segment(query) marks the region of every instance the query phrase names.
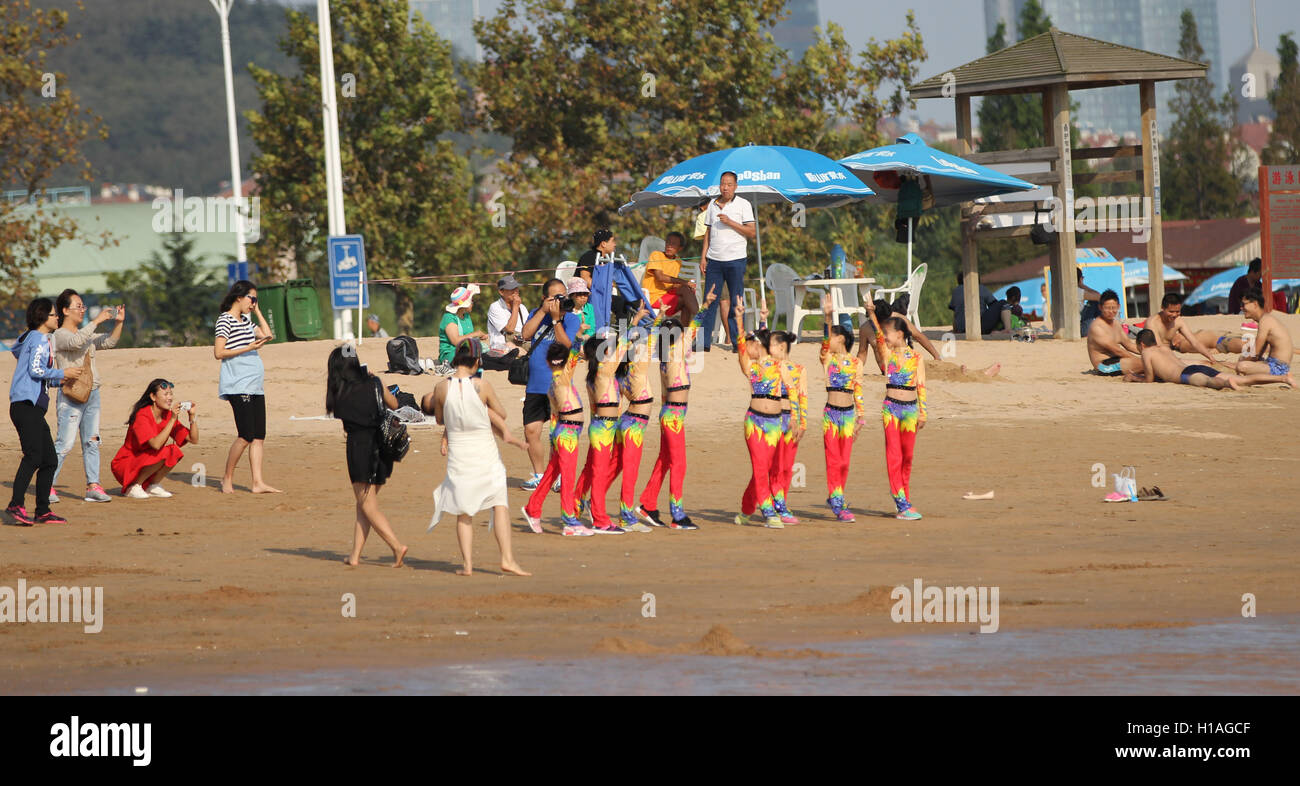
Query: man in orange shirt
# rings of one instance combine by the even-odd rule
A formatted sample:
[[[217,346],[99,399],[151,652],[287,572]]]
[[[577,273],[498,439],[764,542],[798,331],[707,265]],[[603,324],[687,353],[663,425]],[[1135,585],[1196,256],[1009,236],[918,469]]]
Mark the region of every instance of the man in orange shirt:
[[[663,317],[677,314],[683,325],[689,324],[699,309],[698,300],[695,290],[695,282],[680,278],[681,260],[678,255],[685,245],[685,238],[680,232],[671,232],[666,236],[664,252],[656,251],[650,255],[643,278],[642,285],[648,296],[650,304]]]

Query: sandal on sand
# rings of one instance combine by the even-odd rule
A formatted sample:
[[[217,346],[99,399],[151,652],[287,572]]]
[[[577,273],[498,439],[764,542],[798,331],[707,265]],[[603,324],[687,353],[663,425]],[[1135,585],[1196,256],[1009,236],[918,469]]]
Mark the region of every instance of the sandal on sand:
[[[1158,486],[1155,486],[1150,489],[1143,488],[1139,490],[1138,501],[1167,501],[1169,498],[1165,496]]]
[[[990,500],[995,498],[995,492],[991,491],[981,494],[976,494],[973,490],[963,495],[963,499],[968,500]]]

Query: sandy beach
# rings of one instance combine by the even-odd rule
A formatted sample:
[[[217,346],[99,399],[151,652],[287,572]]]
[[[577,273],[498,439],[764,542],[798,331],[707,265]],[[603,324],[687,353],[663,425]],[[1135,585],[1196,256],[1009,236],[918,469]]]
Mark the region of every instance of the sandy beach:
[[[714,350],[695,379],[688,421],[686,508],[702,529],[567,540],[558,535],[558,494],[547,498],[544,536],[526,532],[519,513],[529,464],[523,450],[501,448],[509,474],[516,555],[532,578],[501,576],[495,543],[485,527],[475,526],[475,576],[454,576],[460,561],[452,518],[425,535],[432,509],[431,491],[444,477],[436,427],[412,427],[413,449],[379,499],[409,551],[406,569],[392,570],[389,550],[373,536],[358,568],[344,567],[354,519],[340,423],[307,418],[323,415],[327,341],[271,345],[261,351],[267,370],[267,479],[285,494],[250,495],[246,458],[236,475],[237,494],[219,494],[220,475],[234,431],[229,406],[217,399],[217,364],[210,347],[106,350],[98,355],[103,399],[101,469],[112,503],[83,503],[80,451],[69,457],[58,485],[68,526],[0,527],[0,583],[104,587],[103,632],[88,635],[76,624],[0,624],[0,693],[59,692],[154,678],[516,659],[667,653],[817,658],[803,643],[976,630],[977,624],[895,624],[889,594],[895,585],[998,586],[1001,630],[1177,627],[1242,619],[1243,593],[1255,595],[1260,617],[1300,613],[1300,493],[1293,486],[1300,469],[1300,392],[1273,386],[1222,392],[1163,384],[1135,385],[1089,375],[1083,342],[1000,340],[953,343],[954,357],[929,365],[931,420],[918,439],[912,494],[924,520],[897,522],[888,493],[879,421],[870,420],[855,447],[847,497],[859,520],[836,524],[827,513],[820,421],[824,381],[812,341],[795,347],[793,358],[809,367],[813,420],[799,453],[806,484],[791,490],[790,505],[802,522],[781,532],[731,524],[750,470],[740,430],[748,393],[732,354]],[[120,498],[108,466],[122,440],[130,404],[157,375],[175,382],[177,400],[194,400],[201,414],[201,437],[169,479],[172,500]],[[1160,485],[1169,501],[1103,505],[1111,480],[1126,464],[1136,467],[1138,486]],[[487,372],[520,434],[522,389],[508,385],[503,372]],[[0,431],[3,484],[10,489],[19,454],[15,432],[7,423]],[[358,352],[374,371],[386,368],[384,341],[369,339]],[[419,396],[433,388],[434,377],[382,376]],[[1193,329],[1235,329],[1239,317],[1188,318]],[[647,431],[639,489],[658,450],[657,428]],[[877,412],[884,383],[876,376],[867,382],[869,412]],[[356,618],[342,616],[345,593],[355,595]],[[995,361],[1003,367],[993,380],[977,372]],[[1300,317],[1282,316],[1293,336],[1300,336]],[[643,616],[646,592],[654,595],[655,617]],[[993,500],[962,500],[971,491],[996,493]],[[1104,465],[1104,488],[1093,486],[1097,463]],[[6,387],[14,366],[0,363]],[[207,478],[192,481],[199,463]]]

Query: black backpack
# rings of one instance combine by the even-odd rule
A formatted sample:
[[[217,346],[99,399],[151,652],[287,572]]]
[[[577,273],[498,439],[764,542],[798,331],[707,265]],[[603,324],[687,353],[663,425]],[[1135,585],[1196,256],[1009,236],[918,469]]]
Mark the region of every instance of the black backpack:
[[[418,348],[415,339],[407,335],[402,335],[390,339],[387,344],[388,366],[387,373],[407,374],[420,375],[425,373],[419,362]]]

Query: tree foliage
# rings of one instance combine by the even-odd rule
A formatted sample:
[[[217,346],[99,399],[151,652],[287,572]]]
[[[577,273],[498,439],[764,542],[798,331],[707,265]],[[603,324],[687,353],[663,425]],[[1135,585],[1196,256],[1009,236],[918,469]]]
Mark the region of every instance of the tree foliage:
[[[339,110],[339,133],[347,230],[365,237],[368,277],[377,278],[424,276],[474,269],[490,216],[470,202],[471,178],[466,158],[445,135],[465,129],[461,103],[467,99],[453,72],[450,44],[437,36],[425,21],[410,27],[405,0],[376,0],[365,3],[333,4],[331,18]],[[249,249],[252,260],[272,270],[286,257],[322,284],[326,273],[323,258],[328,230],[317,26],[314,15],[288,10],[288,32],[279,45],[299,71],[289,77],[255,66],[250,69],[258,86],[263,109],[248,112],[252,136],[261,151],[253,161],[262,197],[262,241]],[[398,287],[398,329],[410,331],[413,319],[410,288]]]
[[[1179,80],[1175,88],[1175,95],[1170,104],[1174,119],[1161,151],[1162,205],[1167,219],[1207,219],[1233,217],[1242,214],[1243,206],[1240,199],[1243,183],[1236,178],[1230,169],[1233,152],[1229,134],[1236,112],[1236,103],[1230,93],[1216,99],[1212,82],[1208,79]],[[1200,42],[1195,18],[1191,10],[1183,10],[1181,21],[1180,58],[1198,62],[1205,62],[1205,54]]]
[[[36,194],[50,185],[51,176],[63,167],[73,168],[81,180],[90,180],[90,164],[81,152],[86,139],[106,134],[99,119],[82,108],[77,98],[67,87],[66,75],[48,69],[49,52],[67,45],[72,39],[66,32],[68,11],[33,9],[27,0],[0,0],[0,131],[0,187]],[[77,239],[101,246],[114,242],[106,233],[93,238],[86,236],[72,218],[56,214],[46,205],[0,199],[0,305],[15,310],[36,293],[35,269],[61,242]]]
[[[508,225],[492,237],[502,256],[532,267],[548,267],[582,249],[594,228],[613,224],[624,240],[686,228],[687,214],[670,210],[619,217],[615,211],[629,196],[675,164],[696,155],[750,143],[798,146],[840,157],[884,142],[875,131],[877,120],[904,108],[903,85],[912,81],[926,52],[911,14],[899,38],[868,44],[856,53],[837,25],[829,24],[798,62],[772,40],[771,29],[783,12],[785,0],[766,0],[721,6],[704,0],[646,0],[634,4],[591,1],[507,0],[495,16],[475,23],[485,60],[471,75],[481,96],[479,120],[488,129],[512,137],[514,147],[499,167]],[[830,242],[860,243],[861,228],[846,219],[856,212],[827,211],[797,228],[786,206],[763,206],[759,223],[765,261],[785,261],[806,269],[805,259],[827,256]]]
[[[1278,53],[1281,65],[1279,77],[1275,86],[1268,97],[1276,117],[1269,145],[1263,152],[1262,159],[1265,165],[1291,165],[1300,164],[1300,66],[1297,61],[1297,44],[1291,34],[1283,34],[1280,38]]]
[[[124,294],[131,329],[123,336],[122,346],[194,346],[211,342],[217,304],[225,288],[225,281],[217,272],[201,264],[201,257],[194,257],[195,238],[173,232],[164,241],[165,256],[156,250],[137,268],[119,273],[107,273],[106,282],[110,291]]]

